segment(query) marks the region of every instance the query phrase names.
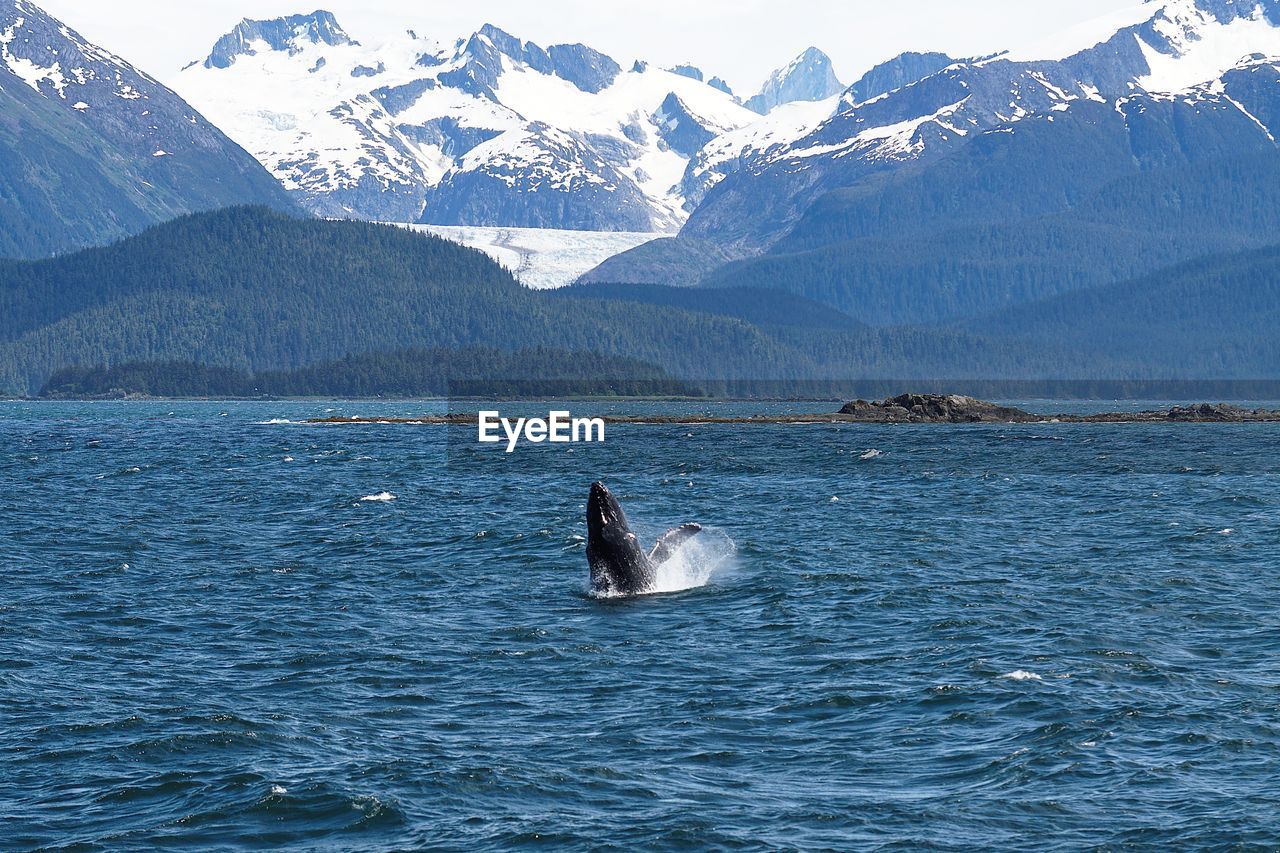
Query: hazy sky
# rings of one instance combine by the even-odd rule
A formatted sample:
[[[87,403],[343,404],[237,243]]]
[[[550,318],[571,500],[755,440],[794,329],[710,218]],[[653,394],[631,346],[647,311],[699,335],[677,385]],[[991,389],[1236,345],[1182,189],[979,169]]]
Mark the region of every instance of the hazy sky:
[[[940,50],[959,56],[987,54],[1018,45],[1108,12],[1134,5],[1134,0],[776,0],[105,0],[34,0],[76,30],[164,81],[189,61],[206,56],[215,39],[245,17],[268,18],[326,7],[353,37],[370,44],[409,27],[447,42],[488,22],[540,44],[583,42],[608,53],[625,65],[640,57],[666,66],[687,60],[727,79],[741,93],[752,94],[767,74],[812,44],[831,54],[843,81],[851,82],[869,67],[904,50]]]

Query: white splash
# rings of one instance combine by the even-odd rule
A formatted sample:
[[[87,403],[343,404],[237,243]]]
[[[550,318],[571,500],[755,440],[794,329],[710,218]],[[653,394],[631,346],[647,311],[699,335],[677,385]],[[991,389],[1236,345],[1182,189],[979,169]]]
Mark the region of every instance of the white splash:
[[[881,457],[883,455],[882,451],[875,449],[871,449],[861,454],[860,459],[865,460],[869,460]]]
[[[662,594],[678,592],[706,586],[717,572],[726,567],[736,555],[736,546],[730,537],[721,531],[704,529],[702,533],[686,542],[666,561],[657,568],[654,586],[649,594]]]
[[[277,418],[265,421],[255,422],[255,425],[285,425],[294,423],[290,420]]]
[[[396,500],[397,496],[388,492],[382,492],[377,494],[366,496],[360,499],[361,502],[373,502],[388,503]]]
[[[1033,672],[1022,670],[1017,670],[1003,675],[1002,674],[1001,678],[1022,682],[1023,681],[1044,681],[1040,675]]]

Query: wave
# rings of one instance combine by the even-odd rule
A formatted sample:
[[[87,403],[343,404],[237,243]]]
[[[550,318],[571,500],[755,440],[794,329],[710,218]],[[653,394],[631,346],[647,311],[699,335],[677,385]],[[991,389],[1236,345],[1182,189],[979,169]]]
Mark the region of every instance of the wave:
[[[372,495],[365,496],[359,499],[362,502],[376,502],[385,503],[397,500],[397,496],[386,491]]]
[[[1000,676],[1001,678],[1016,681],[1043,681],[1043,677],[1036,673],[1024,670],[1017,670]]]

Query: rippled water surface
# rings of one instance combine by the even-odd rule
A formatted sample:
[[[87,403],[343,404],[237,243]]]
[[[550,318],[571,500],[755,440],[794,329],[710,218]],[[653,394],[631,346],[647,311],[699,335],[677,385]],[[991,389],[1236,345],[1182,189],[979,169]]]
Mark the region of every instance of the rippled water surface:
[[[374,849],[511,846],[760,848],[1280,845],[1276,784],[1280,765],[1280,425],[1043,425],[1008,427],[698,426],[612,427],[605,445],[478,454],[469,429],[415,426],[301,425],[309,415],[420,414],[431,404],[237,403],[29,404],[0,404],[0,540],[6,545],[0,600],[0,847]],[[634,601],[596,601],[586,595],[584,498],[593,478],[607,479],[646,540],[687,519],[707,524],[715,537],[690,572],[710,571],[706,585]]]

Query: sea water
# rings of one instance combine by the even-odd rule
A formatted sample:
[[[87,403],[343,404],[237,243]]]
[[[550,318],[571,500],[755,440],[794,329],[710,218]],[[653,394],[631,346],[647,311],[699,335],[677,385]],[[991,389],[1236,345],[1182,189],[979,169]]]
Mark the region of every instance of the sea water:
[[[0,403],[0,767],[0,848],[135,849],[163,844],[201,849],[397,850],[416,847],[739,848],[1182,846],[1280,844],[1275,788],[1280,765],[1280,425],[771,426],[610,426],[607,442],[479,457],[473,428],[412,425],[306,425],[308,417],[411,416],[442,410],[437,403]],[[587,590],[584,506],[593,479],[608,482],[646,543],[686,520],[709,529],[663,568],[658,596],[598,601]],[[573,414],[761,411],[760,405],[580,404]],[[773,410],[820,411],[831,404],[794,404]]]

